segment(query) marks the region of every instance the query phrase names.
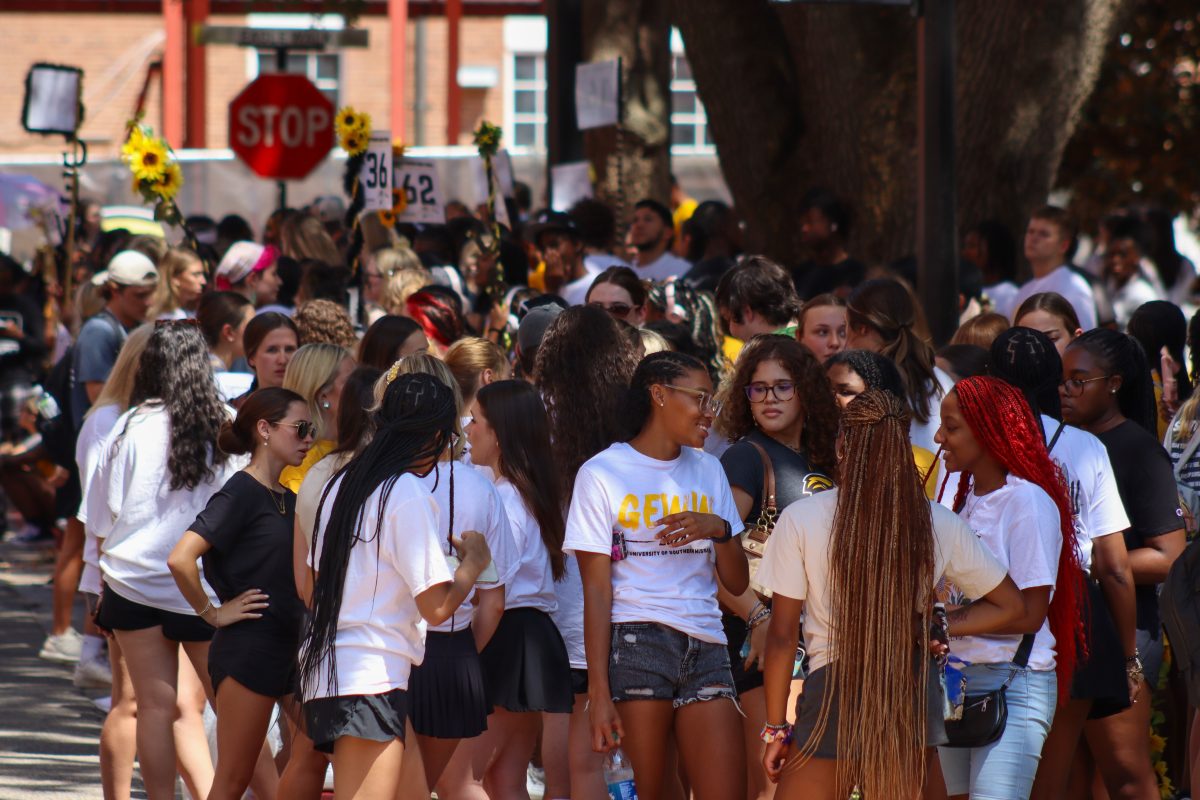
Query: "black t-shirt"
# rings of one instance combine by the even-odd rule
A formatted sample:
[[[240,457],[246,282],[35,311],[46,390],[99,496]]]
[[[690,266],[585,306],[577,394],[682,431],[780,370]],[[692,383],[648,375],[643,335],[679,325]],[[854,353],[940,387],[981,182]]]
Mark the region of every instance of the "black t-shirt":
[[[1183,528],[1184,524],[1178,501],[1178,495],[1170,459],[1158,440],[1135,422],[1127,420],[1116,427],[1098,436],[1107,449],[1117,483],[1119,493],[1131,525],[1124,535],[1127,550],[1145,547],[1148,539]],[[1140,585],[1136,587],[1137,625],[1139,629],[1157,632],[1160,626],[1156,586]]]
[[[754,502],[747,519],[752,526],[756,522],[760,513],[765,474],[761,455],[749,442],[756,443],[763,447],[771,462],[775,475],[776,504],[780,512],[792,503],[816,493],[834,487],[829,477],[811,467],[805,455],[794,451],[758,430],[753,430],[729,448],[720,458],[730,485],[750,494]]]
[[[832,265],[820,265],[810,260],[801,263],[792,270],[792,277],[798,294],[802,300],[807,300],[821,294],[833,293],[845,296],[865,279],[867,268],[863,262],[849,257]]]
[[[296,495],[284,489],[285,513],[281,514],[277,502],[280,495],[269,490],[246,472],[238,471],[212,498],[190,528],[213,546],[202,558],[205,577],[223,604],[249,589],[258,588],[270,597],[262,619],[241,622],[224,630],[297,640],[304,608],[296,591],[293,568],[293,531]]]

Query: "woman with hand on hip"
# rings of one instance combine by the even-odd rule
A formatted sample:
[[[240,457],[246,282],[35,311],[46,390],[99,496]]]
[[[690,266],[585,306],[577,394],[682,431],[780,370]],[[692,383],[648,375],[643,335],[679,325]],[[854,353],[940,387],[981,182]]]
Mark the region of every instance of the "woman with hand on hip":
[[[251,454],[251,463],[232,477],[210,501],[172,551],[167,563],[179,588],[198,615],[217,629],[209,654],[208,667],[216,698],[218,756],[216,776],[208,800],[238,800],[247,788],[276,703],[282,701],[294,719],[298,719],[291,701],[303,608],[295,588],[290,549],[295,514],[295,495],[278,483],[283,466],[300,464],[310,447],[315,430],[304,398],[284,388],[269,388],[253,393],[243,404],[235,421],[223,427],[217,446],[232,455]],[[221,602],[214,605],[205,589],[197,563],[203,558],[204,575]]]

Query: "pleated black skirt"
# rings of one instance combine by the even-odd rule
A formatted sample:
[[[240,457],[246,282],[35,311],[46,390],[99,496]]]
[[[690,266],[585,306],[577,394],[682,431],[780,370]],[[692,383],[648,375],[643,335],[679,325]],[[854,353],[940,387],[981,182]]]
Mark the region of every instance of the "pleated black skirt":
[[[472,738],[481,734],[487,728],[487,718],[491,711],[479,655],[476,650],[473,635],[470,628],[452,633],[431,631],[427,633],[425,655],[422,664],[412,669],[409,682],[409,712],[414,731],[420,735],[446,739]]]
[[[558,630],[548,614],[534,608],[513,608],[505,611],[493,637],[480,655],[491,704],[512,712],[529,712],[571,713],[573,705],[571,670],[565,645]]]

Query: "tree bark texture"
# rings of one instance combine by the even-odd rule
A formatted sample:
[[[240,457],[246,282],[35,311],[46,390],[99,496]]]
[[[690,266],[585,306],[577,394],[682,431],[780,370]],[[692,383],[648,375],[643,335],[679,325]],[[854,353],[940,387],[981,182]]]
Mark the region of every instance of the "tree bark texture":
[[[916,22],[908,8],[862,5],[777,4],[762,0],[670,0],[673,22],[680,29],[727,184],[747,228],[747,247],[793,264],[805,256],[799,239],[798,206],[805,189],[824,185],[847,200],[856,213],[849,246],[853,255],[880,264],[915,252],[917,164]],[[1022,0],[956,0],[956,159],[959,221],[966,228],[986,218],[999,218],[1021,232],[1028,212],[1046,200],[1065,146],[1096,80],[1104,50],[1122,0],[1056,0],[1039,4]]]
[[[582,9],[583,59],[589,63],[622,58],[622,132],[612,128],[595,129],[584,133],[585,150],[595,172],[598,198],[610,203],[617,212],[619,229],[624,232],[636,201],[648,197],[667,203],[670,184],[669,150],[670,142],[669,113],[669,94],[671,59],[668,0],[584,0]]]

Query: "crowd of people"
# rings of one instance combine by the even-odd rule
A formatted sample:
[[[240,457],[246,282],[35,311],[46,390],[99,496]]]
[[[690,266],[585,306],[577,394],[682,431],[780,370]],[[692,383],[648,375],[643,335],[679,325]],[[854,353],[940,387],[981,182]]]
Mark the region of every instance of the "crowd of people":
[[[620,748],[642,799],[1171,798],[1171,778],[1200,798],[1200,725],[1163,628],[1187,632],[1196,611],[1158,596],[1194,525],[1200,481],[1200,392],[1192,393],[1200,335],[1196,267],[1175,250],[1162,214],[1131,209],[1106,220],[1088,263],[1072,265],[1077,233],[1062,208],[1032,212],[1022,248],[1033,277],[1018,287],[1016,238],[998,222],[978,224],[964,239],[959,329],[949,346],[933,348],[906,263],[871,267],[848,254],[851,214],[830,192],[812,191],[799,224],[812,259],[789,266],[741,250],[736,213],[722,202],[638,201],[621,242],[613,212],[597,200],[533,215],[501,234],[456,203],[445,226],[365,226],[365,249],[352,265],[337,199],[271,214],[259,238],[242,218],[191,218],[192,247],[84,224],[70,282],[0,256],[0,468],[5,499],[27,524],[13,538],[57,541],[52,628],[41,657],[73,665],[78,686],[112,688],[99,748],[104,797],[129,798],[135,758],[148,798],[173,798],[180,776],[193,798],[319,798],[331,773],[336,798],[526,800],[534,778],[548,800],[606,798],[605,756]],[[77,594],[90,609],[82,635],[70,626]],[[209,752],[204,709],[216,713],[216,752]]]

